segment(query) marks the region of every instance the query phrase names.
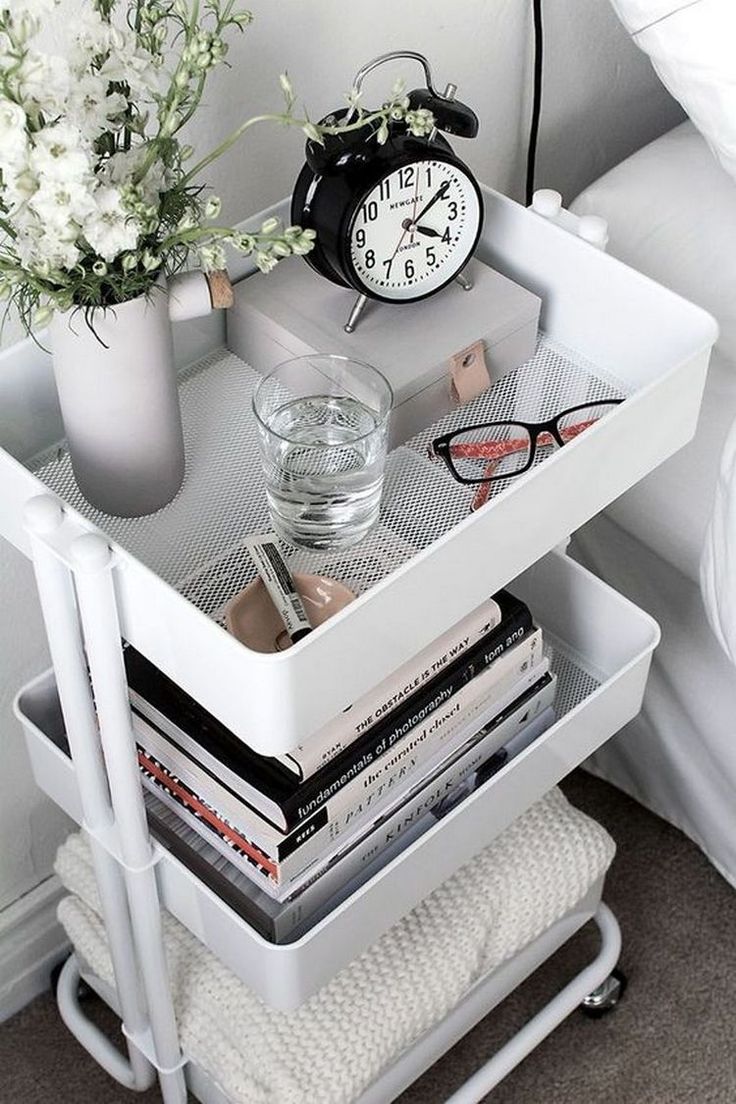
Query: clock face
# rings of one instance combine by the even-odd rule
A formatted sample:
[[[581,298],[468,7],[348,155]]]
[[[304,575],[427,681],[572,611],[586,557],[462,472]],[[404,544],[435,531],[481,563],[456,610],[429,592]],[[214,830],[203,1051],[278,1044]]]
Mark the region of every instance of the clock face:
[[[458,164],[446,161],[429,159],[409,163],[389,173],[368,193],[354,215],[349,233],[348,254],[355,275],[368,294],[384,299],[403,301],[422,298],[443,287],[460,271],[474,250],[481,223],[481,206],[476,184]]]

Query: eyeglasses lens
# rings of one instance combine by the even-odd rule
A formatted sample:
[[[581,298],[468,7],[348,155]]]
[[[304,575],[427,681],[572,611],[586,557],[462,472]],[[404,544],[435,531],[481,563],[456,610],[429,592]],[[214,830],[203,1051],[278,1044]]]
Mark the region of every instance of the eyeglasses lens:
[[[587,408],[581,408],[563,416],[557,421],[558,431],[564,443],[568,443],[586,429],[618,407],[616,403],[597,403]],[[541,438],[549,435],[542,434],[539,443],[543,443]]]
[[[531,440],[529,433],[524,426],[511,423],[506,425],[469,429],[455,435],[450,442],[450,457],[456,473],[463,479],[476,480],[496,478],[502,475],[513,475],[525,469],[529,463]]]

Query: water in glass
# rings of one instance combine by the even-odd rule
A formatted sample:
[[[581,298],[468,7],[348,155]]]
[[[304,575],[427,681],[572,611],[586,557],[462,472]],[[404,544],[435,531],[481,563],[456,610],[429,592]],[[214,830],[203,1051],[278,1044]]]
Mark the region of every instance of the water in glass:
[[[349,546],[360,540],[378,520],[387,440],[387,414],[347,394],[313,394],[287,398],[279,405],[272,405],[266,424],[260,426],[262,453],[267,494],[274,528],[284,539],[308,548],[331,549]]]

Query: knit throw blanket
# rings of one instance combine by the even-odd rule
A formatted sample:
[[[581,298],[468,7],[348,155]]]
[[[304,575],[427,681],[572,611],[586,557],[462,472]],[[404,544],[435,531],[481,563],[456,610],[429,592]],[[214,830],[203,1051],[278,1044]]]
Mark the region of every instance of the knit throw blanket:
[[[454,1008],[476,982],[509,959],[571,909],[608,869],[616,849],[606,830],[569,804],[559,790],[553,790],[524,814],[475,859],[465,865],[299,1009],[289,1013],[271,1010],[173,917],[164,914],[166,948],[182,1049],[215,1081],[234,1104],[346,1104],[355,1100],[399,1055]],[[61,902],[58,914],[74,947],[96,975],[111,986],[114,982],[88,844],[81,834],[74,834],[60,847],[55,868],[70,895]]]

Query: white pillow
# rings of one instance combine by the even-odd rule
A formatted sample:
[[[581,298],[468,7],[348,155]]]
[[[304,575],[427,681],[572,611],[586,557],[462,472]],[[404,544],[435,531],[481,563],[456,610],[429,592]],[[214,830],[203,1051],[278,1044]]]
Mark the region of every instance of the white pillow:
[[[728,172],[736,179],[736,0],[610,0],[637,45],[648,54],[660,78],[673,96],[680,102]]]

